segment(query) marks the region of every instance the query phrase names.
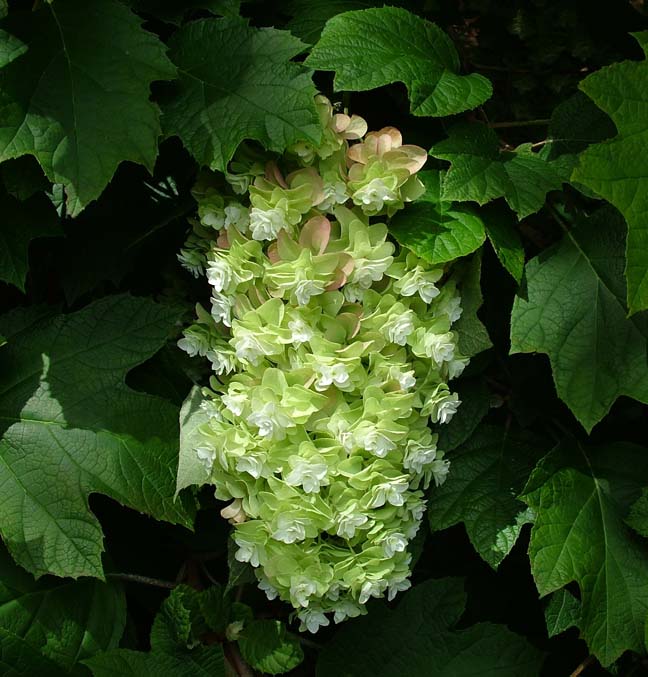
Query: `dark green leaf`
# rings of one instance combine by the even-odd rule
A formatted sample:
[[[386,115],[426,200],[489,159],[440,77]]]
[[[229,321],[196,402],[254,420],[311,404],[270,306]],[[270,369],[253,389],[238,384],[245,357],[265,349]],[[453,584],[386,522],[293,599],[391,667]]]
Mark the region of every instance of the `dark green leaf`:
[[[644,644],[644,625],[648,609],[648,549],[634,537],[623,521],[631,501],[636,497],[648,478],[648,456],[645,449],[629,445],[589,450],[574,441],[567,441],[540,463],[531,477],[523,498],[536,514],[529,549],[533,575],[540,594],[544,596],[559,589],[573,581],[577,582],[581,590],[582,610],[579,628],[590,649],[605,667],[627,650],[642,651]],[[576,468],[566,466],[570,459],[574,460]]]
[[[412,113],[416,115],[441,117],[454,114],[477,107],[489,98],[492,92],[491,82],[479,74],[461,75],[458,55],[449,37],[434,24],[396,6],[346,12],[335,16],[328,21],[319,40],[306,61],[307,65],[320,70],[335,71],[334,90],[366,91],[396,82],[403,82],[408,90]]]
[[[58,0],[40,3],[36,11],[15,12],[5,20],[4,27],[11,35],[29,45],[29,50],[0,71],[0,110],[4,119],[0,134],[0,161],[28,154],[36,155],[50,181],[66,185],[68,213],[76,215],[102,192],[120,162],[128,160],[140,163],[152,170],[157,153],[157,143],[160,132],[158,108],[149,100],[151,81],[174,78],[175,71],[165,54],[164,44],[155,36],[143,30],[137,17],[120,3],[113,0]]]
[[[578,627],[580,620],[580,602],[570,593],[566,589],[562,589],[551,595],[549,602],[545,609],[545,618],[548,636],[553,637],[564,632],[573,627]]]
[[[482,622],[462,630],[453,629],[464,611],[465,599],[462,580],[457,579],[428,580],[406,593],[395,610],[391,611],[385,606],[376,606],[368,616],[346,623],[321,653],[317,668],[317,677],[431,677],[475,677],[532,677],[539,674],[542,657],[540,652],[504,626]]]
[[[460,522],[464,523],[471,542],[480,555],[491,567],[496,568],[508,554],[517,540],[523,525],[531,521],[532,516],[524,504],[516,498],[524,486],[536,462],[541,454],[542,445],[536,441],[509,433],[505,429],[492,426],[482,426],[466,443],[448,454],[452,469],[445,483],[431,491],[428,508],[430,526],[433,531],[450,527]]]
[[[568,158],[561,157],[555,160],[547,160],[532,150],[529,143],[512,151],[505,151],[500,148],[498,137],[492,129],[482,124],[460,123],[450,129],[449,138],[434,145],[430,150],[431,156],[451,162],[451,166],[444,178],[442,196],[445,200],[473,201],[483,205],[497,198],[504,197],[510,208],[515,211],[520,219],[538,211],[544,204],[547,192],[561,188],[563,183],[569,179],[571,164]]]
[[[286,673],[298,666],[304,660],[304,655],[297,637],[287,632],[286,628],[280,621],[272,620],[257,620],[246,625],[243,633],[238,642],[243,657],[251,667],[265,674],[273,675]]]
[[[558,395],[566,403],[583,426],[589,431],[606,415],[614,401],[623,394],[648,403],[648,364],[646,360],[648,329],[648,316],[644,313],[627,320],[625,304],[625,285],[623,277],[625,226],[616,209],[604,207],[563,237],[562,241],[529,262],[526,267],[526,291],[515,298],[511,320],[511,353],[526,352],[542,352],[549,356]]]
[[[648,141],[648,59],[638,62],[626,61],[609,66],[589,76],[579,86],[602,110],[609,114],[618,130],[618,135],[607,141],[589,147],[582,153],[572,178],[575,182],[583,184],[610,202],[621,211],[628,224],[626,275],[628,281],[627,302],[630,314],[648,308],[648,224],[645,217],[648,212],[648,164],[646,158],[646,145]],[[648,57],[647,32],[635,35]]]
[[[61,235],[62,234],[56,213],[50,201],[42,194],[35,195],[24,202],[22,202],[3,191],[0,194],[0,211],[4,222],[0,227],[0,279],[14,285],[24,292],[28,268],[28,250],[31,240],[40,237]]]
[[[5,549],[0,548],[0,628],[2,651],[8,646],[23,645],[30,647],[32,653],[40,655],[70,672],[77,661],[89,657],[98,652],[114,648],[118,646],[126,621],[126,602],[120,586],[115,583],[104,583],[92,580],[71,581],[49,578],[36,582],[33,577],[15,565]]]
[[[240,143],[247,138],[257,140],[270,150],[279,152],[299,140],[318,141],[322,133],[314,103],[315,89],[308,70],[290,60],[306,48],[303,43],[286,31],[252,28],[243,19],[206,19],[188,24],[176,33],[170,43],[171,58],[178,67],[180,82],[175,96],[166,104],[164,122],[167,135],[177,135],[201,165],[223,171]]]
[[[0,318],[0,331],[10,339],[0,350],[0,411],[4,435],[0,443],[0,484],[2,488],[0,531],[9,549],[18,562],[37,576],[47,573],[76,577],[84,575],[102,576],[101,556],[103,540],[100,526],[88,507],[88,495],[93,492],[105,493],[121,503],[161,519],[190,526],[192,510],[189,500],[172,500],[177,458],[177,408],[164,400],[128,389],[124,384],[125,372],[149,358],[163,343],[180,314],[176,308],[162,306],[145,299],[119,296],[105,298],[72,315],[49,316],[22,311]]]

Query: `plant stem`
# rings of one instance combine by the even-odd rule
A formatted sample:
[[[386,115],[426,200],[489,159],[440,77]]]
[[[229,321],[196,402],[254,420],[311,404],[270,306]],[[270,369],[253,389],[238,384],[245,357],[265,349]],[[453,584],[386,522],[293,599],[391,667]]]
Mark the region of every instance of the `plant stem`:
[[[581,662],[571,674],[570,677],[579,677],[584,671],[588,666],[595,662],[596,658],[592,655],[589,655],[586,659]]]
[[[113,579],[144,584],[167,589],[174,589],[177,584],[175,583],[141,575],[124,573],[108,573],[107,577]]]
[[[550,119],[536,119],[534,120],[513,121],[499,122],[492,122],[488,124],[489,127],[494,128],[512,128],[516,127],[539,126],[548,126],[550,122]]]

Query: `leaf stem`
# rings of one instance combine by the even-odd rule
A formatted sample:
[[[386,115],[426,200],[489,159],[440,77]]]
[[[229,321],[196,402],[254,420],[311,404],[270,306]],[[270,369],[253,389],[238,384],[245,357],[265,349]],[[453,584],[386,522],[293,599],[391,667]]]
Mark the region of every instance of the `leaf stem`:
[[[514,121],[496,122],[487,123],[490,128],[512,128],[516,127],[539,126],[548,126],[550,123],[550,119],[537,119],[533,120]]]
[[[571,674],[570,677],[579,677],[589,665],[593,664],[596,660],[593,655],[589,655],[586,659],[581,662]]]
[[[112,579],[138,583],[149,585],[166,589],[173,589],[178,585],[175,583],[142,575],[123,573],[109,573],[105,576]]]

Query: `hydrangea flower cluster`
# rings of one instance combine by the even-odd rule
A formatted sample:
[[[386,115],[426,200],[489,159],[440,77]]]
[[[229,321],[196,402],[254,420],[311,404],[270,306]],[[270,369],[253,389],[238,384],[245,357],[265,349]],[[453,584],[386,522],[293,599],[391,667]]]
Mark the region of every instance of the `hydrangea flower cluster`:
[[[292,604],[304,628],[314,632],[322,625],[363,614],[369,597],[392,597],[409,586],[411,557],[407,547],[418,530],[425,510],[424,489],[444,481],[449,466],[429,425],[447,424],[461,403],[447,383],[462,372],[468,360],[460,355],[452,326],[462,312],[457,286],[446,274],[390,241],[384,220],[424,191],[417,174],[427,158],[423,148],[403,144],[400,133],[391,127],[368,133],[364,119],[337,112],[325,97],[316,98],[325,133],[321,145],[297,144],[278,163],[262,163],[250,155],[237,158],[225,176],[229,193],[201,183],[196,190],[200,223],[178,258],[196,275],[205,274],[211,289],[211,310],[198,306],[198,320],[186,329],[179,345],[191,355],[205,356],[214,372],[201,405],[206,415],[195,452],[207,469],[218,499],[232,501],[221,513],[235,525],[236,558],[255,567],[259,583],[270,599],[278,597]]]

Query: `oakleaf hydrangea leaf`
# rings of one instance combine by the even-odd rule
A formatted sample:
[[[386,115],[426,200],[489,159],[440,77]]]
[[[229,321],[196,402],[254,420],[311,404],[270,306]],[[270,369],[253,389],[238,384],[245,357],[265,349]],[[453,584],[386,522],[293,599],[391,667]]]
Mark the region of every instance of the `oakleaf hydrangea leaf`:
[[[0,319],[0,332],[9,340],[0,350],[0,414],[3,436],[0,442],[0,532],[14,559],[38,577],[48,572],[62,576],[102,576],[101,556],[103,539],[100,525],[88,508],[88,495],[93,492],[103,493],[123,504],[160,519],[191,526],[191,508],[185,500],[173,501],[174,478],[177,454],[177,409],[165,400],[132,390],[123,384],[126,373],[160,349],[180,312],[176,309],[159,305],[145,299],[120,296],[104,298],[74,314],[53,316],[45,313],[18,310]]]
[[[516,297],[512,311],[511,330],[511,352],[540,352],[549,355],[558,396],[566,403],[583,426],[589,431],[606,415],[614,401],[623,394],[648,403],[648,365],[646,361],[648,319],[643,313],[627,320],[625,302],[625,284],[623,276],[625,225],[617,212],[610,207],[600,210],[564,236],[563,240],[526,264],[526,291]]]
[[[313,44],[317,42],[327,21],[336,15],[353,10],[360,10],[383,5],[380,0],[291,0],[286,9],[291,17],[286,26],[292,33],[308,44]],[[397,5],[402,3],[396,2],[391,3]]]
[[[59,0],[41,3],[36,10],[12,13],[2,24],[10,35],[30,45],[27,51],[0,70],[0,110],[4,119],[0,134],[0,161],[28,154],[36,155],[50,181],[65,185],[68,211],[73,217],[99,195],[110,180],[120,162],[128,160],[140,163],[152,170],[157,153],[157,143],[160,132],[158,108],[149,100],[151,81],[174,78],[175,70],[165,54],[165,47],[157,37],[141,28],[140,21],[128,8],[114,0]]]
[[[242,656],[251,667],[265,674],[275,675],[291,671],[303,661],[304,655],[301,646],[297,637],[287,632],[285,625],[279,621],[273,620],[256,620],[246,625],[242,635],[238,641]]]
[[[458,271],[457,276],[459,286],[461,290],[463,311],[461,316],[457,321],[455,327],[459,337],[459,347],[463,354],[472,356],[489,349],[492,345],[487,329],[477,314],[482,304],[483,300],[481,289],[481,256],[479,251],[467,261],[456,265]]]
[[[549,637],[553,637],[564,632],[573,627],[577,627],[580,622],[580,601],[564,588],[551,595],[549,602],[545,610],[545,620]]]
[[[648,489],[644,488],[641,495],[632,506],[626,521],[632,528],[645,538],[648,538]]]
[[[648,151],[648,60],[638,62],[626,61],[609,66],[591,75],[581,82],[580,87],[602,110],[609,114],[619,133],[612,139],[589,147],[580,155],[579,164],[572,174],[572,180],[588,187],[617,207],[624,216],[628,224],[626,275],[627,279],[627,305],[631,314],[648,308],[648,162],[646,158]],[[644,51],[648,54],[648,32],[636,35]]]
[[[480,210],[480,216],[484,223],[487,236],[502,266],[509,272],[516,282],[520,283],[522,278],[525,260],[525,252],[519,235],[515,227],[515,216],[502,204],[494,203]]]
[[[497,134],[484,124],[459,123],[450,129],[449,138],[434,145],[430,150],[431,156],[452,162],[444,180],[442,194],[443,200],[474,201],[483,205],[497,198],[504,197],[508,205],[521,219],[539,210],[543,206],[547,192],[560,189],[563,183],[569,179],[571,164],[569,158],[562,156],[554,160],[547,160],[539,154],[532,151],[530,144],[522,145],[512,151],[501,150]]]
[[[36,238],[46,236],[54,236],[62,234],[55,211],[50,201],[42,194],[34,195],[23,203],[0,189],[0,213],[4,222],[0,227],[0,279],[14,285],[23,291],[28,270],[28,250],[30,241]]]
[[[531,677],[539,674],[543,655],[522,638],[501,625],[482,622],[461,630],[454,629],[464,610],[466,599],[461,579],[446,578],[438,580],[429,580],[407,592],[395,610],[376,605],[369,616],[346,623],[321,653],[317,671],[318,677],[336,677],[340,675],[393,677],[433,675],[440,677],[472,677],[476,675],[488,675],[492,677]]]
[[[529,549],[532,571],[540,595],[544,596],[574,581],[578,583],[581,593],[582,612],[579,627],[590,650],[605,667],[627,650],[644,651],[644,625],[648,609],[648,548],[634,537],[623,521],[631,498],[637,495],[640,486],[647,478],[646,450],[632,445],[618,445],[608,448],[589,450],[572,441],[564,443],[543,460],[531,477],[522,499],[533,509],[535,516]],[[575,458],[578,468],[566,467],[562,458]],[[634,492],[629,486],[634,483]]]
[[[251,27],[242,19],[226,18],[191,22],[176,33],[170,43],[170,56],[178,67],[179,83],[176,94],[165,106],[164,126],[167,134],[179,136],[187,148],[200,163],[217,170],[224,170],[240,142],[247,138],[257,140],[270,150],[279,151],[298,141],[319,142],[321,131],[314,102],[315,90],[310,73],[302,65],[289,61],[306,48],[304,44],[288,32],[270,28],[260,29]]]
[[[36,582],[32,576],[14,564],[6,550],[2,547],[0,554],[0,654],[17,639],[26,644],[32,652],[52,661],[66,671],[72,671],[77,661],[118,646],[126,621],[126,600],[120,585],[115,583],[104,583],[96,580],[62,581],[50,578]],[[36,674],[49,675],[49,672],[32,672]]]
[[[422,172],[420,177],[427,191],[412,205],[392,218],[389,226],[390,232],[397,241],[431,264],[445,263],[469,254],[478,249],[484,241],[486,236],[483,222],[479,216],[462,206],[457,206],[441,198],[442,173],[433,171]]]
[[[126,649],[114,649],[96,655],[84,661],[96,677],[226,677],[223,649],[221,643],[215,643],[205,646],[199,640],[198,636],[210,630],[201,616],[200,605],[203,598],[210,595],[209,589],[199,592],[186,586],[178,586],[163,603],[154,621],[150,640],[151,652],[143,652]]]
[[[508,554],[519,536],[522,526],[532,520],[528,510],[516,497],[523,488],[539,456],[537,443],[509,434],[503,429],[492,426],[482,426],[467,442],[448,454],[452,464],[452,472],[447,481],[431,495],[428,505],[429,522],[432,530],[444,529],[460,522],[464,523],[471,542],[480,555],[491,567],[496,568]]]
[[[307,59],[306,64],[318,70],[335,71],[334,87],[336,91],[365,91],[396,82],[404,82],[409,94],[411,111],[414,115],[441,117],[456,114],[479,106],[492,95],[491,82],[479,74],[461,75],[458,55],[449,37],[434,24],[403,9],[394,7],[383,7],[347,12],[335,16],[328,21],[318,42]]]

